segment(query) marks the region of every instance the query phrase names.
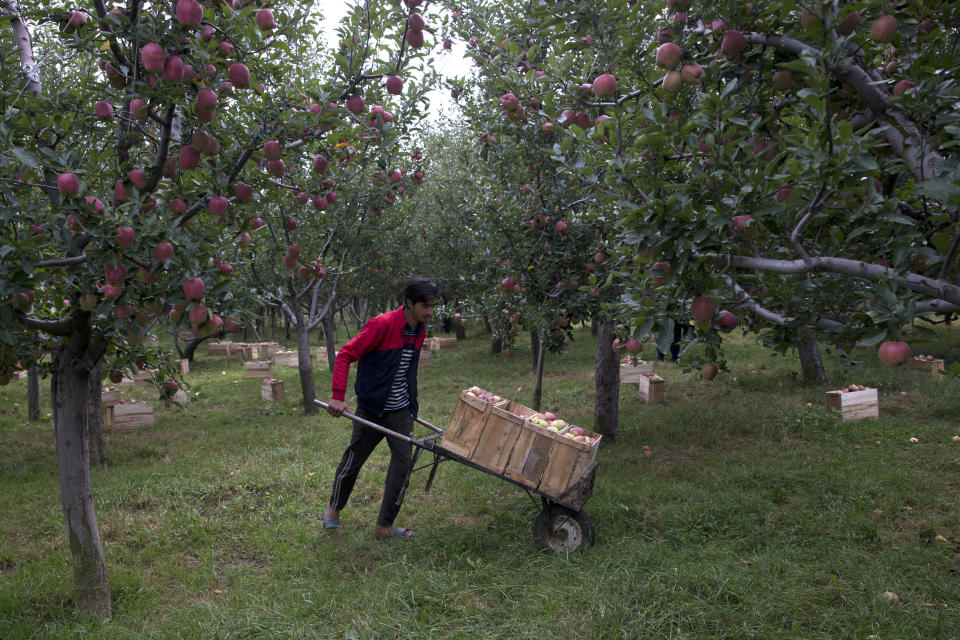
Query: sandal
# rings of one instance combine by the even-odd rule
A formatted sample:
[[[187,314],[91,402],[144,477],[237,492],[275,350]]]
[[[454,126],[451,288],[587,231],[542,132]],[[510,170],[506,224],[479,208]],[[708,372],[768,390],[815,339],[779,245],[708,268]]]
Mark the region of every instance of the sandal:
[[[342,527],[339,518],[328,518],[328,510],[326,507],[323,512],[324,524],[324,529],[338,529]]]
[[[384,538],[394,537],[405,538],[411,538],[415,536],[415,532],[411,529],[406,528],[402,527],[396,527],[391,534],[387,535],[377,535],[377,537]]]

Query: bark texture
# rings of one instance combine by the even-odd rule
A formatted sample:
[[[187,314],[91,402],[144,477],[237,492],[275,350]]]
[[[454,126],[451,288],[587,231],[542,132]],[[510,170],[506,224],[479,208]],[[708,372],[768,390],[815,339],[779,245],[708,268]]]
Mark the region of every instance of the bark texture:
[[[814,385],[826,382],[828,378],[822,361],[817,341],[813,333],[807,329],[801,332],[801,342],[798,348],[799,357],[804,381],[807,384]]]
[[[91,372],[89,378],[87,405],[89,440],[90,463],[93,467],[100,468],[106,466],[106,453],[104,435],[104,428],[102,404],[102,363],[98,362]]]
[[[603,320],[598,323],[598,341],[596,354],[595,377],[595,391],[594,430],[604,436],[604,441],[616,442],[618,436],[619,422],[619,359],[613,348],[614,332],[614,322],[610,320]]]
[[[42,417],[39,387],[39,376],[36,366],[32,366],[28,370],[27,386],[28,394],[28,419],[31,421],[40,421]]]
[[[84,366],[85,351],[75,353],[65,346],[54,356],[54,368],[51,387],[62,506],[65,519],[67,537],[72,557],[77,610],[81,616],[108,619],[112,616],[109,585],[94,506],[89,469],[88,430],[88,401],[90,368]]]

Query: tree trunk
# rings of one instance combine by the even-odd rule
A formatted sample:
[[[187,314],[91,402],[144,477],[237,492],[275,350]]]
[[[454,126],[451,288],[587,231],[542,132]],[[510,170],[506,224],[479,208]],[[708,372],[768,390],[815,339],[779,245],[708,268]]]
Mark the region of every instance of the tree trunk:
[[[54,356],[51,391],[62,505],[65,519],[67,537],[72,557],[77,610],[81,616],[108,619],[112,616],[109,586],[103,552],[96,519],[89,470],[87,402],[90,370],[82,365],[86,352],[75,353],[68,347],[63,347]]]
[[[310,415],[318,413],[319,408],[313,402],[316,397],[316,389],[312,361],[310,351],[309,331],[302,315],[296,324],[298,361],[298,365],[303,401],[304,415]]]
[[[488,334],[493,332],[493,330],[490,322],[489,315],[485,310],[482,314],[482,318],[485,328],[485,330]]]
[[[333,370],[335,361],[336,353],[334,334],[334,326],[333,319],[329,313],[323,317],[321,323],[325,338],[325,344],[327,353],[328,363],[331,373]]]
[[[454,318],[454,326],[456,339],[460,341],[465,339],[465,331],[463,321],[463,319],[458,320]],[[463,311],[462,307],[458,307],[458,311],[462,312]]]
[[[290,341],[290,332],[291,324],[288,317],[283,313],[284,323],[284,327],[285,341]]]
[[[98,361],[90,373],[89,379],[87,401],[88,428],[89,434],[90,463],[93,467],[102,468],[106,465],[106,455],[102,403],[102,362]]]
[[[812,331],[805,329],[800,332],[801,341],[798,350],[804,382],[807,384],[814,385],[826,382],[827,378],[826,372],[821,358],[817,341],[815,336]]]
[[[491,354],[498,354],[502,352],[503,348],[503,341],[501,337],[495,336],[491,336]]]
[[[611,443],[616,442],[618,436],[619,414],[619,358],[613,349],[614,331],[615,326],[613,320],[605,320],[598,323],[598,341],[596,355],[595,378],[594,430],[604,436]]]
[[[536,369],[540,360],[539,355],[540,343],[538,334],[534,331],[530,331],[530,349],[532,357],[532,365],[534,369]]]
[[[601,323],[598,314],[593,314],[590,319],[591,335],[599,338],[599,329]]]
[[[31,421],[40,421],[42,416],[40,400],[39,379],[37,368],[35,365],[28,368],[27,388],[28,392],[28,419]]]
[[[533,400],[534,404],[533,408],[539,411],[541,410],[542,396],[542,391],[543,371],[545,356],[545,351],[543,342],[538,340],[536,375],[536,379]]]
[[[204,340],[195,338],[188,341],[180,354],[180,359],[187,359],[192,364],[194,360],[194,356],[198,347]]]

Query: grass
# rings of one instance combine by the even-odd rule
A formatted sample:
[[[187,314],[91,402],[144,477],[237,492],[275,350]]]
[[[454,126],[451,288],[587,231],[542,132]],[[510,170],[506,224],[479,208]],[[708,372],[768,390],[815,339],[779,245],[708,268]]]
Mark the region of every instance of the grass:
[[[74,619],[71,565],[64,537],[51,422],[27,423],[24,381],[0,388],[0,638],[442,638],[446,639],[771,638],[950,639],[960,637],[960,506],[958,496],[960,381],[879,366],[872,351],[854,351],[849,362],[824,354],[834,383],[812,389],[799,384],[796,357],[776,357],[740,336],[731,338],[727,352],[731,370],[711,383],[675,364],[656,367],[668,386],[665,405],[642,405],[633,386],[621,387],[621,440],[600,450],[596,492],[586,507],[597,528],[597,544],[584,552],[554,555],[541,552],[531,533],[539,505],[513,485],[459,464],[442,464],[431,493],[422,491],[426,473],[415,474],[397,524],[416,528],[416,539],[384,542],[371,536],[389,456],[383,444],[371,457],[343,514],[345,531],[324,533],[319,520],[336,464],[349,437],[349,422],[301,414],[296,370],[280,369],[289,399],[278,406],[261,402],[257,381],[243,379],[239,361],[200,354],[187,377],[199,394],[184,410],[160,408],[155,426],[132,432],[107,431],[108,467],[93,471],[94,495],[113,593],[115,618],[108,624]],[[529,405],[534,382],[529,357],[490,356],[485,338],[476,335],[420,371],[421,416],[444,427],[460,389],[475,384]],[[544,405],[574,424],[591,425],[595,339],[580,329],[570,351],[547,360]],[[844,422],[824,410],[823,392],[853,382],[879,388],[882,416],[876,421]],[[943,330],[941,341],[927,350],[952,362],[960,360],[960,330]],[[331,375],[324,364],[316,370],[320,397],[326,397]],[[900,605],[882,600],[885,590],[899,594]]]

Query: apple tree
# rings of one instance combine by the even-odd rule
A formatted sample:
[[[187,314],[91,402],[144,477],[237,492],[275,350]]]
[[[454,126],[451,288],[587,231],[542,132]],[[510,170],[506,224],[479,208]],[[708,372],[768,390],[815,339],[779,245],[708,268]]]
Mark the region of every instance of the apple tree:
[[[73,561],[77,608],[82,615],[111,616],[110,592],[94,509],[89,477],[87,399],[93,371],[162,367],[166,355],[145,345],[147,334],[162,316],[186,317],[196,338],[225,329],[242,310],[231,292],[233,269],[227,260],[255,217],[254,204],[239,185],[247,175],[282,174],[282,162],[258,157],[266,142],[298,125],[303,154],[341,124],[337,119],[308,122],[297,116],[308,90],[322,106],[369,83],[361,67],[317,68],[316,19],[295,3],[259,7],[243,2],[132,2],[111,11],[99,0],[68,10],[58,3],[36,3],[24,9],[11,0],[3,1],[4,27],[14,37],[2,39],[5,57],[20,62],[0,69],[0,97],[3,101],[0,220],[0,377],[20,366],[30,366],[41,352],[50,351],[54,418],[63,511]],[[375,38],[369,29],[358,31],[350,46],[371,47]],[[179,384],[159,369],[162,389],[170,391]]]
[[[624,319],[632,318],[640,333],[655,330],[661,349],[669,343],[673,319],[690,317],[692,300],[708,298],[715,315],[696,321],[698,338],[706,343],[708,357],[721,358],[722,332],[736,324],[761,331],[768,345],[816,356],[817,339],[848,349],[857,340],[874,345],[906,331],[921,340],[927,335],[912,320],[956,311],[957,186],[955,177],[956,89],[951,78],[956,67],[956,6],[946,1],[899,6],[867,1],[850,8],[834,2],[743,4],[670,0],[666,3],[570,2],[503,8],[496,24],[481,23],[491,12],[486,2],[473,6],[475,36],[489,58],[534,56],[529,76],[538,84],[541,108],[530,114],[543,124],[568,121],[564,113],[588,113],[583,123],[563,127],[558,149],[568,170],[600,186],[595,195],[619,220],[618,272],[628,283],[620,298]],[[526,29],[538,35],[499,49],[494,38]],[[818,373],[815,360],[803,369],[810,378]]]

